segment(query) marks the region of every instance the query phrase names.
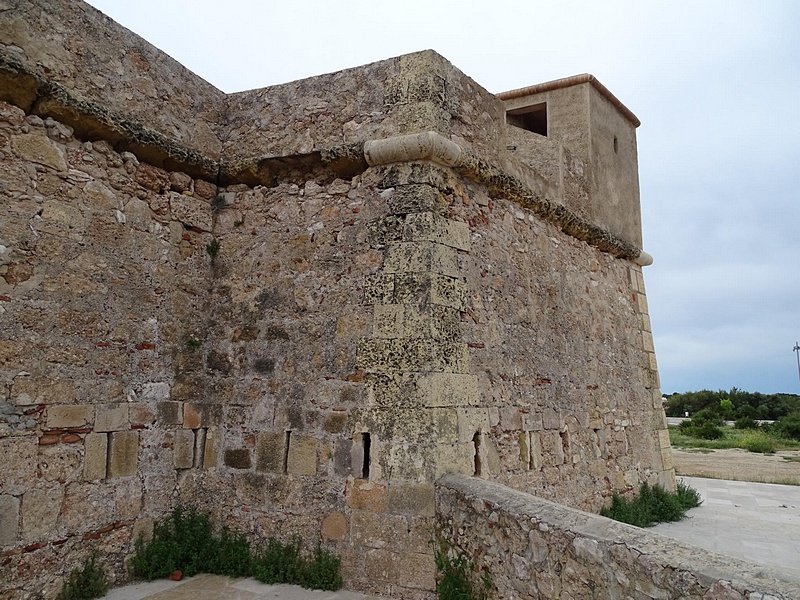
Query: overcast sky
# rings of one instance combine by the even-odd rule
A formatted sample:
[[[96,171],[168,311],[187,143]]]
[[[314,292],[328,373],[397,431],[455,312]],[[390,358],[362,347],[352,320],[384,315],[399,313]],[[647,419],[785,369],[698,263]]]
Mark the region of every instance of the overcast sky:
[[[751,391],[800,393],[797,362],[792,348],[800,336],[800,294],[798,230],[800,209],[800,4],[797,0],[651,1],[497,0],[490,2],[407,0],[397,2],[334,0],[297,2],[265,0],[90,0],[94,5],[227,93],[256,88],[335,71],[423,49],[433,48],[487,89],[495,93],[585,72],[594,74],[642,120],[638,133],[644,248],[656,259],[645,275],[663,392],[738,388]]]

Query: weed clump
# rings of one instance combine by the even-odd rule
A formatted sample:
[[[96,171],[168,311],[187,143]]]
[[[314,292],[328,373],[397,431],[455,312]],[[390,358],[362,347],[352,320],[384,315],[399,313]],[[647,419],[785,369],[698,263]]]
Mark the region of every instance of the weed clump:
[[[679,482],[676,492],[668,492],[661,485],[649,486],[646,482],[641,485],[638,496],[630,501],[614,492],[611,506],[601,510],[600,515],[619,521],[640,527],[649,527],[662,522],[672,522],[680,520],[685,516],[686,511],[699,505],[702,501],[697,491]]]
[[[102,569],[96,563],[96,556],[92,555],[87,561],[81,569],[74,569],[55,600],[89,600],[102,597],[106,594],[108,587],[105,575]]]
[[[287,544],[271,538],[263,547],[254,550],[245,536],[223,528],[219,535],[215,534],[207,515],[190,508],[176,507],[166,519],[155,525],[152,540],[145,543],[141,538],[136,544],[136,553],[131,563],[133,577],[150,580],[167,577],[174,571],[181,571],[186,577],[202,572],[237,577],[252,576],[265,583],[290,583],[312,589],[337,590],[342,586],[340,558],[319,545],[308,555],[303,552],[301,539],[297,537]]]
[[[774,439],[762,431],[755,430],[749,431],[742,437],[741,444],[743,448],[751,452],[767,454],[772,454],[776,452],[777,447]]]
[[[450,556],[446,548],[439,546],[434,548],[434,556],[437,573],[436,593],[439,600],[486,600],[489,590],[492,584],[488,573],[483,573],[480,584],[475,584],[474,565],[463,556]]]

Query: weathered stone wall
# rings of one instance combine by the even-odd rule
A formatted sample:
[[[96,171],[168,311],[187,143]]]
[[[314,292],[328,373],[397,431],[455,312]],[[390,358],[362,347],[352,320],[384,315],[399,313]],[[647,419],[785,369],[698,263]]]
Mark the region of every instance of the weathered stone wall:
[[[688,600],[751,600],[796,598],[800,582],[776,571],[712,553],[648,531],[560,505],[490,482],[453,475],[440,480],[436,492],[438,536],[452,555],[465,557],[474,564],[477,582],[481,573],[489,574],[492,584],[489,598],[502,600],[569,598],[577,600],[599,600],[625,598],[682,598]]]
[[[199,419],[208,392],[203,381],[204,355],[194,340],[204,340],[213,272],[204,246],[211,241],[213,185],[178,172],[170,173],[138,161],[132,153],[116,153],[106,141],[85,142],[74,138],[68,126],[0,103],[0,194],[0,383],[0,444],[6,467],[0,475],[2,568],[0,596],[20,585],[51,598],[57,590],[58,579],[95,545],[112,553],[108,560],[119,562],[134,533],[174,506],[174,494],[204,461],[199,449],[213,457],[215,429]]]

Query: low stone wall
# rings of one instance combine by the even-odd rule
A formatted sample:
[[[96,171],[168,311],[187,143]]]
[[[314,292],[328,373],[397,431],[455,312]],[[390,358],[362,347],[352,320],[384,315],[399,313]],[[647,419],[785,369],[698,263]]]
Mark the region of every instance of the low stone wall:
[[[600,516],[565,507],[482,479],[450,475],[438,481],[436,497],[438,529],[444,541],[455,553],[468,557],[479,571],[488,572],[493,583],[489,598],[516,599],[568,598],[574,600],[633,598],[642,599],[766,600],[798,598],[800,583],[772,570],[709,552],[642,529],[613,521]]]

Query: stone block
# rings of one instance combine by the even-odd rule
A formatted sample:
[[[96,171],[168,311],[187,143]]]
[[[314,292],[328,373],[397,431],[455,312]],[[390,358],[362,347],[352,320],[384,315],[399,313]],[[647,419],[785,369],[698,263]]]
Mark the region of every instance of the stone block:
[[[0,472],[0,489],[4,493],[18,495],[28,489],[37,478],[38,466],[38,455],[39,447],[37,435],[0,438],[0,453],[5,467]]]
[[[637,308],[640,314],[649,314],[648,306],[647,301],[646,295],[644,293],[640,293],[636,295]]]
[[[367,225],[368,233],[368,240],[371,245],[376,246],[385,245],[394,242],[398,242],[403,240],[403,232],[406,219],[404,216],[394,215],[386,215],[379,218],[371,220]]]
[[[400,561],[400,554],[389,550],[379,549],[369,549],[365,554],[364,572],[368,580],[372,582],[389,582],[396,583],[399,573],[402,568]]]
[[[436,572],[434,559],[432,555],[415,552],[402,552],[399,558],[402,568],[398,571],[396,583],[401,586],[414,589],[425,590],[433,590],[435,587],[435,582]]]
[[[217,467],[217,462],[218,448],[220,444],[220,431],[214,428],[208,428],[206,432],[203,449],[203,468],[207,469]]]
[[[323,430],[328,433],[335,434],[344,432],[347,426],[348,420],[348,415],[343,412],[332,412],[325,415],[325,418],[323,424]]]
[[[62,149],[45,135],[29,134],[11,136],[11,145],[15,153],[24,160],[32,162],[49,167],[57,171],[64,172],[68,171],[68,167],[64,153]]]
[[[334,473],[340,477],[347,477],[353,473],[352,464],[352,456],[353,442],[349,439],[336,439],[334,446]],[[363,459],[363,454],[361,458]]]
[[[108,477],[119,477],[130,476],[136,474],[138,463],[139,435],[137,431],[128,431],[126,432],[114,432],[109,434],[110,438],[110,448],[108,466]]]
[[[513,406],[508,407],[500,407],[500,427],[505,431],[516,431],[522,429],[522,415],[517,407]]]
[[[363,295],[364,293],[363,303],[367,305],[390,303],[393,301],[394,293],[394,284],[395,280],[394,275],[379,274],[365,276],[363,287]]]
[[[457,254],[454,248],[440,244],[424,242],[402,242],[389,244],[386,249],[386,253],[384,261],[384,273],[407,273],[411,272],[422,273],[430,272],[456,278],[460,276],[460,271]]]
[[[206,232],[210,232],[213,227],[213,217],[209,203],[200,197],[184,195],[176,192],[169,192],[169,206],[173,217],[188,227],[197,229]]]
[[[285,452],[285,446],[286,434],[282,432],[275,433],[271,432],[262,432],[257,435],[256,446],[256,470],[262,472],[282,473],[283,469],[283,463]]]
[[[435,274],[431,276],[431,283],[430,302],[437,305],[450,307],[463,311],[465,307],[466,289],[466,285],[463,280],[436,274]]]
[[[657,431],[659,446],[662,449],[667,449],[671,447],[668,429],[661,429]]]
[[[7,494],[0,494],[0,547],[15,545],[19,532],[20,508],[20,502],[18,498]]]
[[[187,469],[192,467],[194,463],[195,437],[195,432],[191,430],[183,429],[174,432],[173,449],[173,464],[176,469]]]
[[[105,210],[120,210],[123,208],[121,203],[113,191],[98,181],[88,181],[83,189],[84,200],[87,205],[96,209]]]
[[[434,476],[437,479],[449,473],[458,473],[468,475],[473,475],[475,470],[475,447],[471,441],[468,443],[448,444],[444,444],[436,446],[434,452],[435,461]],[[494,447],[484,442],[482,448],[486,451],[494,450],[495,453]],[[499,459],[498,457],[497,467],[489,471],[495,473],[499,471]],[[489,465],[491,461],[486,460],[482,461],[484,465]]]
[[[128,430],[130,428],[129,413],[129,405],[126,403],[111,403],[107,404],[96,405],[96,410],[94,428],[94,432],[107,432]]]
[[[11,389],[11,399],[18,405],[33,405],[59,403],[67,404],[75,400],[76,396],[74,382],[70,380],[56,380],[48,378],[39,378],[18,376],[14,379]]]
[[[423,516],[435,516],[435,486],[431,483],[419,483],[394,481],[389,483],[388,492],[388,506],[389,512]]]
[[[356,430],[370,432],[377,440],[390,440],[396,442],[418,444],[430,443],[433,439],[439,443],[454,443],[457,439],[458,416],[455,409],[447,408],[421,408],[399,408],[390,410],[382,408],[353,409],[351,416]]]
[[[421,403],[427,406],[464,406],[475,405],[480,402],[477,379],[474,375],[463,373],[428,373],[420,375],[417,384],[417,393]]]
[[[467,223],[452,220],[432,212],[409,214],[406,218],[403,230],[403,240],[408,241],[427,241],[439,243],[463,251],[470,251],[471,243],[469,227]]]
[[[51,488],[30,490],[23,495],[21,508],[23,537],[27,543],[49,539],[57,534],[57,523],[62,507],[64,496],[64,488],[59,485]]]
[[[484,433],[489,431],[491,428],[489,420],[489,411],[485,408],[457,408],[458,420],[458,433],[457,442],[464,443],[472,442],[475,433],[480,432]]]
[[[542,414],[543,428],[546,430],[560,430],[562,425],[562,419],[559,411],[549,407],[545,407]]]
[[[251,454],[249,449],[245,448],[227,448],[224,452],[224,458],[223,458],[225,466],[236,469],[251,469]]]
[[[522,428],[527,431],[539,431],[543,429],[543,415],[539,412],[528,412],[522,414]]]
[[[541,439],[540,434],[536,432],[529,432],[529,455],[530,459],[528,465],[528,469],[535,471],[541,470],[543,463]]]
[[[374,304],[373,336],[377,338],[387,338],[387,339],[404,337],[404,318],[405,306],[396,304]]]
[[[543,464],[547,466],[558,466],[564,464],[565,459],[562,441],[558,431],[543,431],[539,436],[543,459]]]
[[[350,533],[351,543],[357,546],[375,548],[391,548],[401,550],[407,546],[408,538],[408,525],[406,517],[387,513],[378,513],[362,510],[353,510],[351,514]]]
[[[143,384],[140,397],[143,401],[156,402],[164,402],[169,400],[170,396],[170,387],[168,383],[164,382],[152,382]]]
[[[141,425],[154,425],[156,421],[156,415],[152,408],[148,403],[140,402],[134,402],[129,404],[129,421],[132,426]]]
[[[44,203],[41,214],[41,221],[35,224],[37,230],[59,236],[66,234],[74,233],[79,235],[83,233],[86,227],[86,221],[84,216],[80,209],[57,201],[49,201]]]
[[[422,184],[410,184],[397,187],[394,193],[390,197],[388,202],[391,214],[404,214],[426,212],[440,212],[445,209],[447,205],[447,201],[439,191],[430,185]]]
[[[287,460],[287,473],[292,475],[311,476],[316,475],[317,465],[317,447],[318,443],[316,439],[310,436],[293,434],[289,439],[289,444]]]
[[[175,401],[162,401],[157,404],[156,414],[157,422],[163,425],[182,425],[184,420],[183,413],[183,403]]]
[[[381,512],[386,510],[388,506],[388,490],[386,485],[374,483],[366,480],[355,479],[351,479],[347,481],[345,489],[345,499],[346,503],[349,507],[354,509],[375,512]]]
[[[90,405],[50,405],[47,410],[47,427],[51,429],[74,428],[85,428],[93,422],[93,412],[94,407]]]
[[[653,353],[655,352],[653,338],[651,331],[642,331],[642,336],[643,348],[645,352]]]
[[[183,427],[186,429],[197,429],[203,427],[209,427],[219,425],[222,419],[222,406],[219,404],[210,404],[184,403],[183,408]]]
[[[104,433],[88,433],[84,439],[84,449],[85,453],[84,458],[83,479],[87,481],[92,481],[106,478],[107,461],[108,457],[108,435]]]
[[[347,518],[342,512],[334,511],[325,516],[322,521],[320,529],[320,536],[324,543],[330,540],[337,541],[344,541],[347,536]]]

